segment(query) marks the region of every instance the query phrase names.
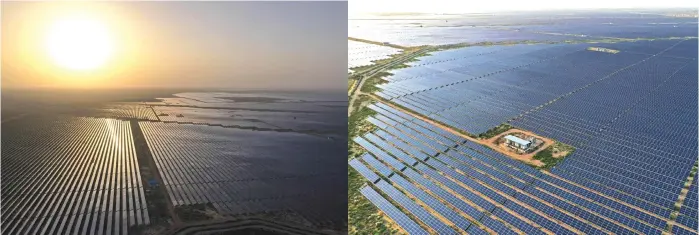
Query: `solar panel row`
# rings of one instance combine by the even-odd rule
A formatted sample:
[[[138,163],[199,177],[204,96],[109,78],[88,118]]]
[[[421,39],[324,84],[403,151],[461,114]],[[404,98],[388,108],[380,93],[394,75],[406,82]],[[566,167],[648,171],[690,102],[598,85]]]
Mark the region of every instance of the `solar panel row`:
[[[686,111],[696,107],[696,66],[686,59],[669,57],[662,54],[684,44],[679,41],[658,42],[657,56],[629,53],[609,54],[585,51],[586,45],[552,45],[524,46],[501,50],[476,48],[471,52],[446,52],[424,58],[424,62],[415,62],[416,67],[398,70],[381,85],[382,95],[392,102],[435,120],[472,133],[479,133],[514,117],[513,124],[574,146],[578,149],[551,171],[545,174],[484,146],[469,142],[446,131],[382,103],[370,105],[382,122],[376,134],[405,150],[411,147],[426,153],[433,148],[431,159],[409,150],[400,159],[414,167],[415,173],[410,167],[401,173],[463,212],[484,209],[517,229],[529,233],[539,230],[539,226],[555,233],[595,232],[659,234],[663,232],[670,216],[671,208],[696,157],[696,137],[691,130],[696,130],[696,115]],[[686,200],[674,231],[686,230],[696,234],[696,221],[685,215],[696,215],[696,200]],[[505,208],[532,221],[534,226],[499,208]],[[502,226],[484,218],[492,230],[505,231]],[[661,117],[669,113],[677,115],[672,121]],[[476,63],[470,63],[462,58],[478,57]],[[688,195],[696,197],[695,187]],[[554,102],[549,101],[560,96],[565,97]],[[547,105],[525,113],[545,103]],[[449,197],[457,193],[459,198]]]
[[[3,126],[3,133],[16,138],[2,138],[2,179],[2,232],[9,234],[127,234],[129,229],[135,226],[150,224],[150,218],[131,133],[131,128],[129,122],[110,119],[84,118],[53,119],[49,120],[26,118],[18,121],[11,126]]]

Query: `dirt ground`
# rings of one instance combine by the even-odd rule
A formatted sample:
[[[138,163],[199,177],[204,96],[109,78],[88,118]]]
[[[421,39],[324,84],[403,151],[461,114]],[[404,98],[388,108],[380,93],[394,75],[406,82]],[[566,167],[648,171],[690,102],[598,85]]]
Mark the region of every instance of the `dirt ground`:
[[[539,166],[543,166],[543,162],[532,158],[538,153],[555,143],[553,140],[546,138],[540,136],[530,131],[513,128],[489,139],[479,140],[478,144],[479,143],[487,146],[514,159],[522,161],[532,165]],[[522,133],[526,135],[534,136],[542,140],[544,144],[540,146],[537,150],[531,153],[525,154],[520,154],[513,152],[509,151],[502,146],[495,144],[496,140],[504,136],[513,133]]]

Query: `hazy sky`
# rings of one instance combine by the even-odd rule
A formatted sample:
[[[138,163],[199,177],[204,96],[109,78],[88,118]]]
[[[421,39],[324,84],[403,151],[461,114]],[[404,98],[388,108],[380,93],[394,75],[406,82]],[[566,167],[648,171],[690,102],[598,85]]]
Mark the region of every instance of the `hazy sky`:
[[[346,72],[347,2],[101,2],[97,3],[55,2],[6,2],[2,1],[2,86],[114,87],[226,87],[242,89],[346,89]],[[114,55],[103,67],[90,71],[70,70],[58,66],[49,59],[42,43],[49,25],[53,22],[75,14],[86,15],[103,23],[112,36],[114,43]]]
[[[599,8],[656,8],[661,7],[665,8],[670,7],[699,7],[699,1],[695,0],[664,0],[660,1],[614,0],[556,1],[546,0],[530,0],[526,1],[516,0],[498,0],[476,1],[434,0],[414,0],[410,1],[398,0],[349,0],[349,9],[350,15],[365,13],[394,12],[448,13],[461,13],[484,12],[537,10],[562,9]]]

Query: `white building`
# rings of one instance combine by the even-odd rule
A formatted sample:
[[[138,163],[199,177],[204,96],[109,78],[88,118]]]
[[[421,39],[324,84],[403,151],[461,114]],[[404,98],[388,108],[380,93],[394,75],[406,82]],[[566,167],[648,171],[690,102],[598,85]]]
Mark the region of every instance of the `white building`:
[[[504,137],[508,146],[526,151],[530,146],[531,148],[531,141],[525,140],[515,136],[511,135],[508,135]]]

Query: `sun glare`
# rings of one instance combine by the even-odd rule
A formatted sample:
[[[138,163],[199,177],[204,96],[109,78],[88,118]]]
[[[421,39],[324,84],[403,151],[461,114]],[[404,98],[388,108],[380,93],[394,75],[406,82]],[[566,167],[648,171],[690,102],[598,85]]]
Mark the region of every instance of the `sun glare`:
[[[56,21],[49,29],[46,39],[46,45],[47,53],[56,64],[67,69],[80,70],[87,70],[99,68],[105,64],[110,58],[114,51],[114,43],[110,34],[106,26],[97,20],[80,18],[75,18],[71,19],[64,19]]]

